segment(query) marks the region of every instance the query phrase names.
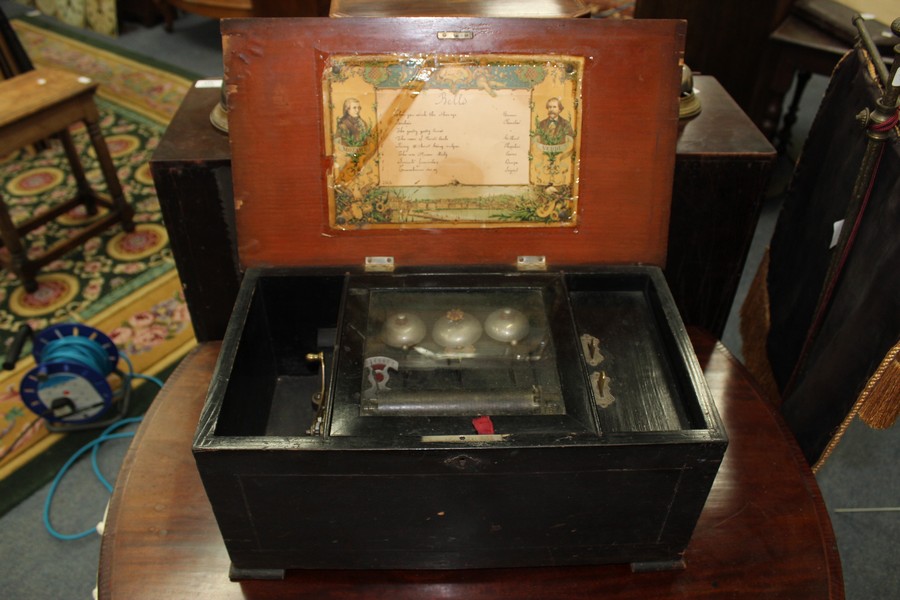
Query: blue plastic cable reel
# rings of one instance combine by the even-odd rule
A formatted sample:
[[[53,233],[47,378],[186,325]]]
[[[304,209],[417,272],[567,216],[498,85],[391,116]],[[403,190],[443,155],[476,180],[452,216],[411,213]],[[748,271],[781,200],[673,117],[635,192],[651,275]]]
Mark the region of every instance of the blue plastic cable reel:
[[[125,413],[131,384],[117,368],[120,356],[117,347],[106,334],[92,327],[78,323],[64,323],[47,327],[36,335],[27,324],[19,330],[4,364],[5,369],[13,369],[26,340],[32,339],[32,354],[37,365],[26,373],[20,384],[20,395],[23,402],[30,410],[47,422],[48,429],[55,430],[83,429],[104,426],[122,417]],[[121,382],[119,392],[115,392],[110,382],[116,376]]]

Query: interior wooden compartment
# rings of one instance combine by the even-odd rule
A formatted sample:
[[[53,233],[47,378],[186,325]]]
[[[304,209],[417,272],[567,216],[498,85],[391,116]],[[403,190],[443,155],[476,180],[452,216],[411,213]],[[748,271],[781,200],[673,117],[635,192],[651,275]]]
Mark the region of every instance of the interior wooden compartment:
[[[687,355],[684,344],[679,344],[679,329],[682,343],[687,339],[672,299],[661,277],[653,277],[648,269],[625,269],[589,274],[570,273],[565,278],[578,336],[589,334],[599,339],[604,361],[596,368],[603,369],[611,378],[610,389],[616,400],[606,408],[597,407],[601,430],[608,434],[639,432],[701,430],[714,427],[706,419],[697,388],[706,383],[692,378],[686,361],[694,360],[692,355]]]
[[[616,401],[606,408],[594,407],[598,427],[582,428],[598,441],[615,442],[617,437],[643,433],[664,434],[713,428],[704,415],[709,408],[702,405],[694,379],[682,355],[685,349],[680,321],[661,279],[652,276],[653,269],[626,267],[543,275],[548,282],[558,278],[568,302],[567,316],[572,322],[563,325],[573,334],[572,344],[579,353],[562,351],[566,370],[581,358],[579,336],[586,333],[599,338],[604,361],[597,367],[611,376],[611,389]],[[347,279],[342,273],[314,274],[301,270],[278,269],[276,273],[264,274],[253,280],[254,289],[247,304],[234,362],[230,366],[227,385],[221,399],[221,409],[215,429],[215,436],[247,437],[270,436],[307,436],[306,430],[315,418],[312,398],[322,385],[318,362],[306,360],[307,353],[324,352],[329,369],[334,362],[333,351]],[[530,417],[508,417],[522,433],[537,433],[541,430],[522,426]],[[477,287],[490,275],[470,273],[461,276]],[[582,359],[579,376],[586,389],[591,368]],[[356,278],[376,277],[385,283],[403,275],[363,275]],[[516,278],[504,273],[501,277],[513,283]],[[412,277],[441,277],[412,273]]]
[[[230,367],[229,380],[222,399],[222,406],[215,430],[215,436],[304,436],[316,416],[312,404],[313,395],[320,390],[321,380],[319,362],[306,360],[307,353],[325,352],[326,364],[330,365],[344,282],[342,274],[305,274],[295,271],[290,274],[283,273],[261,276],[253,280],[252,297],[245,308],[246,318],[241,329],[234,362]]]

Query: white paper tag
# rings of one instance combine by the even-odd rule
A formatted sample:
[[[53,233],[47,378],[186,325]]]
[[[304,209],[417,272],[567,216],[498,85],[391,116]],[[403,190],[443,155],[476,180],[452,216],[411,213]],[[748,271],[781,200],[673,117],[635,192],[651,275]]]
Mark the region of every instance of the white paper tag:
[[[201,79],[201,80],[196,81],[194,88],[221,88],[223,84],[223,79]]]
[[[895,73],[894,78],[892,82],[892,86],[895,87],[900,87],[900,69],[898,69]]]
[[[834,248],[837,244],[839,240],[842,229],[844,224],[844,220],[843,219],[836,221],[833,225],[833,234],[829,249]]]

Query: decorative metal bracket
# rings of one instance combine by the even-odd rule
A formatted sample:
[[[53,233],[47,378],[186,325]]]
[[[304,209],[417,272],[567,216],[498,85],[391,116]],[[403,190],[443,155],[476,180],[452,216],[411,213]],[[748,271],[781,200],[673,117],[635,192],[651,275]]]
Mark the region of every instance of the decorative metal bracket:
[[[307,361],[318,361],[321,380],[319,391],[313,395],[312,400],[313,407],[316,409],[316,415],[312,424],[307,430],[307,434],[318,436],[322,435],[324,429],[325,413],[325,384],[326,378],[324,352],[310,353],[305,356]]]

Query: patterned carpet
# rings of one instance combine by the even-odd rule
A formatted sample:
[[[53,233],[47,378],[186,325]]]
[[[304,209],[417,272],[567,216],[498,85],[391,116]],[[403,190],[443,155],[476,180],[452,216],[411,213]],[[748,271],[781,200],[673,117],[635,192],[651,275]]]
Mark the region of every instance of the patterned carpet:
[[[37,331],[57,322],[83,322],[108,334],[131,359],[136,372],[152,375],[163,373],[181,358],[195,343],[149,169],[149,161],[165,128],[190,85],[189,80],[20,20],[12,23],[34,64],[71,70],[101,82],[97,100],[102,117],[101,127],[109,146],[125,194],[135,210],[136,231],[126,235],[118,225],[40,270],[38,291],[27,295],[13,274],[0,270],[0,339],[4,353],[23,322]],[[44,422],[22,404],[18,389],[22,375],[34,367],[33,357],[23,354],[14,371],[0,373],[0,499],[0,514],[9,508],[14,498],[22,495],[20,470],[41,461],[66,435],[48,432]],[[0,188],[16,223],[73,195],[75,183],[60,143],[54,142],[49,149],[37,153],[26,149],[0,158]],[[90,218],[80,208],[27,234],[25,241],[30,254],[39,253],[76,232]],[[106,189],[83,126],[71,129],[90,181],[103,194]],[[17,479],[15,494],[7,494],[4,487],[10,479]]]

